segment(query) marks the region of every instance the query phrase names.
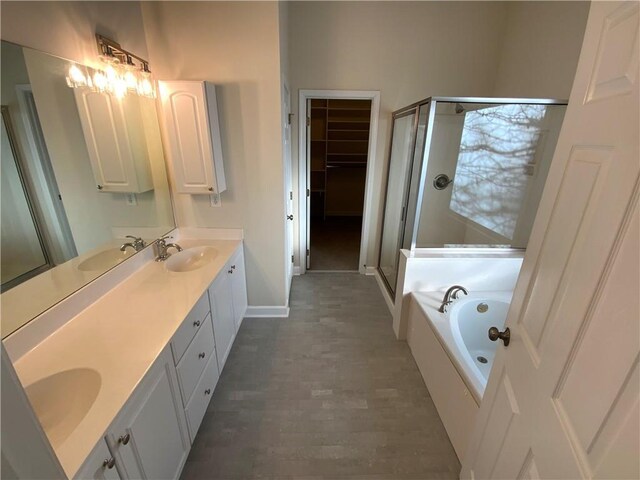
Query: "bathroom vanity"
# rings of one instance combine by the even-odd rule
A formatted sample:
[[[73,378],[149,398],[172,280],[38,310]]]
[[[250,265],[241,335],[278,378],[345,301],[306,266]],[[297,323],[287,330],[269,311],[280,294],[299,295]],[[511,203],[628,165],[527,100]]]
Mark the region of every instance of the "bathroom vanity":
[[[155,262],[151,247],[140,253],[137,268],[126,263],[110,272],[115,275],[120,267],[133,270],[124,278],[114,283],[111,289],[30,349],[24,348],[25,339],[9,337],[5,342],[18,376],[51,445],[68,478],[178,478],[226,361],[247,306],[247,300],[242,240],[203,240],[176,238],[183,250],[163,262]],[[39,328],[37,319],[24,328]],[[24,352],[16,359],[17,343]]]

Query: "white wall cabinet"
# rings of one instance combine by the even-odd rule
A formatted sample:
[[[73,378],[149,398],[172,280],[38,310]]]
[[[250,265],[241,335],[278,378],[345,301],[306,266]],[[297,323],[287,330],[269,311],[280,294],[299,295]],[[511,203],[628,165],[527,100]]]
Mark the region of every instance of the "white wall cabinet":
[[[233,304],[235,328],[236,326],[236,333],[240,327],[248,305],[245,268],[243,250],[239,249],[232,257],[229,262],[230,267],[227,271],[231,277],[232,300]]]
[[[116,466],[122,478],[145,478],[149,479],[178,478],[190,449],[190,441],[188,433],[185,414],[181,400],[173,359],[169,346],[167,346],[113,423],[106,436],[107,441],[116,461]]]
[[[178,193],[215,195],[223,192],[226,188],[215,86],[211,83],[198,81],[170,81],[160,82],[160,96],[163,113],[167,150],[173,172],[175,189]]]
[[[142,193],[153,189],[153,182],[149,162],[148,152],[143,124],[141,99],[135,96],[128,96],[120,100],[109,94],[96,92],[86,88],[73,89],[97,189],[102,192]]]

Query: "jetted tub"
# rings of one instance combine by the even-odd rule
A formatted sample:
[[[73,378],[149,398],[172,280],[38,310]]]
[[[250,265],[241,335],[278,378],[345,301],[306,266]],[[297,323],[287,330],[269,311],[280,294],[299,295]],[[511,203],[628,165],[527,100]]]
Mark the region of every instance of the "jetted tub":
[[[488,337],[488,329],[493,326],[503,329],[513,292],[496,291],[465,294],[448,306],[448,313],[438,312],[444,292],[413,292],[409,313],[407,341],[456,452],[461,460],[475,421],[475,417],[484,392],[496,352],[500,342],[491,342]]]

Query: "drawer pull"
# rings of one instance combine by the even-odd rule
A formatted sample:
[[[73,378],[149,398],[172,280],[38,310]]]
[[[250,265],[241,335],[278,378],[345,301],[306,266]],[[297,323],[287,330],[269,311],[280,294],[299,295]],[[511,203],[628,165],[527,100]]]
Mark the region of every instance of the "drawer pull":
[[[228,273],[231,274],[233,273],[233,270],[228,270]]]
[[[210,389],[206,389],[204,393],[205,395],[209,395],[211,394],[211,390]]]
[[[198,354],[198,357],[202,359],[205,358],[206,355],[205,352],[202,352]]]
[[[105,468],[112,469],[115,465],[115,460],[112,456],[111,458],[105,459],[102,466]]]
[[[118,442],[119,443],[123,445],[127,445],[129,443],[130,439],[130,434],[128,433],[119,437]]]
[[[193,324],[194,327],[198,327],[202,324],[201,323],[198,319],[198,321],[194,321]]]
[[[231,269],[234,270],[235,270],[236,266],[237,265],[231,265]]]

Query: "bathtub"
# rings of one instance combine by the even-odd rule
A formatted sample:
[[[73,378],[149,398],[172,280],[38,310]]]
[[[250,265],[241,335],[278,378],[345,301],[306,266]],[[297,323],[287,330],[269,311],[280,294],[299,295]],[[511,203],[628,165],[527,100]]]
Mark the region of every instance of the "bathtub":
[[[503,329],[512,295],[510,291],[471,293],[456,300],[449,306],[447,314],[438,312],[444,292],[412,292],[408,320],[407,341],[458,457],[462,459],[489,376],[498,345],[488,339],[488,329],[493,326]]]

